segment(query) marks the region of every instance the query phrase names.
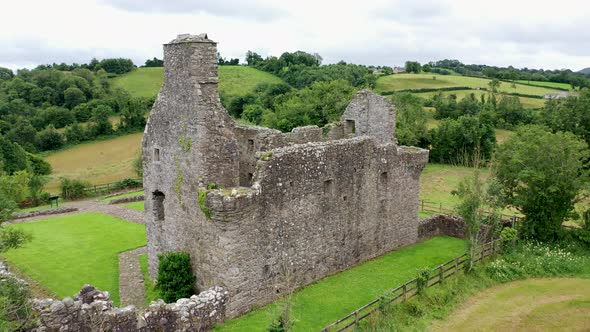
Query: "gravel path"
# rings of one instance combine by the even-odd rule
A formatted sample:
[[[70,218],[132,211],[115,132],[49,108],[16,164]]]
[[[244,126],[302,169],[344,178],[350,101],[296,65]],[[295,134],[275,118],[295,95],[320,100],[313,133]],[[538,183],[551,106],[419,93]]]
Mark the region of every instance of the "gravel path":
[[[145,307],[145,290],[143,282],[143,277],[139,263],[138,255],[146,253],[146,247],[142,247],[137,249],[136,249],[119,254],[119,282],[120,304],[121,307],[132,305],[139,307]]]
[[[69,213],[49,215],[42,215],[33,217],[14,220],[9,223],[19,223],[62,216],[76,214],[76,213],[93,212],[97,212],[110,215],[132,222],[140,224],[144,224],[144,212],[131,209],[118,205],[114,205],[106,203],[98,202],[94,200],[86,200],[84,201],[78,201],[65,203],[67,207],[78,208],[78,211]]]

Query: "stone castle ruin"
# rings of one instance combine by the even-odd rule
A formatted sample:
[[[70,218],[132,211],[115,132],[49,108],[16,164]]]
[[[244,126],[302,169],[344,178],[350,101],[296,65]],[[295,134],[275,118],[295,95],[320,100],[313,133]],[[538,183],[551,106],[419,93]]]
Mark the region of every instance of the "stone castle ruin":
[[[144,178],[149,267],[152,277],[157,274],[158,254],[170,251],[185,251],[190,253],[198,290],[220,285],[229,292],[226,316],[233,317],[270,302],[286,292],[348,268],[392,250],[418,241],[418,206],[419,176],[428,158],[428,151],[419,148],[398,146],[394,137],[395,110],[388,100],[368,90],[359,91],[343,114],[341,122],[321,128],[314,126],[295,128],[290,134],[271,129],[236,124],[221,105],[218,90],[217,55],[216,43],[203,35],[181,35],[164,46],[165,79],[150,116],[143,140]]]

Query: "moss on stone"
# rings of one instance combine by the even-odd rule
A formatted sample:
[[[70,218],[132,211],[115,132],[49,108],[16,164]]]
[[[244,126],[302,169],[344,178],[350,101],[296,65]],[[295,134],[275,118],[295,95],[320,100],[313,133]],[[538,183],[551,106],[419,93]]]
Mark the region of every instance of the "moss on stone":
[[[266,152],[262,155],[260,159],[263,161],[267,161],[271,159],[273,154],[272,151],[267,151],[269,152]]]
[[[174,185],[174,190],[176,194],[181,206],[183,205],[183,203],[181,189],[182,184],[183,180],[183,173],[181,168],[180,161],[177,156],[175,156],[176,170],[176,177]]]
[[[197,201],[200,209],[208,220],[209,219],[211,218],[211,213],[210,209],[206,206],[207,193],[206,189],[203,188],[199,190],[199,192]]]
[[[208,184],[207,188],[210,190],[212,190],[219,189],[220,187],[217,183],[213,182],[212,182]]]

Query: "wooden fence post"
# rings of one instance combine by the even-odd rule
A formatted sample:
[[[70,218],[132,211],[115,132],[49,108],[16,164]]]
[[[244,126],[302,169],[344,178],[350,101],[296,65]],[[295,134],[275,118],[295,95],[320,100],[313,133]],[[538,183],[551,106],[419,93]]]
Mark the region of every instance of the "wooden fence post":
[[[358,311],[359,310],[355,311],[355,326],[358,326],[359,321],[358,316]]]
[[[403,286],[403,301],[405,302],[407,299],[407,295],[406,291],[407,287],[407,283],[406,282]]]

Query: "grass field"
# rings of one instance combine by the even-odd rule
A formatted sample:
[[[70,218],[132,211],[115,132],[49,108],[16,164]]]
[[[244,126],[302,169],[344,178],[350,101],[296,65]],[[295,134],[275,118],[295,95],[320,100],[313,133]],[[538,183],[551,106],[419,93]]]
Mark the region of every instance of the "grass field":
[[[21,248],[4,253],[0,256],[13,264],[21,271],[29,276],[60,297],[71,296],[78,292],[83,285],[89,283],[100,289],[109,291],[114,302],[119,304],[118,273],[118,253],[146,245],[145,227],[110,216],[97,213],[84,213],[7,226],[22,229],[33,234],[33,240]]]
[[[460,90],[456,91],[445,91],[441,92],[445,97],[452,94],[456,95],[458,100],[462,99],[466,96],[472,93],[475,94],[478,99],[481,98],[482,93],[488,95],[488,92],[480,90]],[[518,97],[523,107],[535,109],[544,107],[545,103],[545,99],[534,98],[522,97]],[[437,92],[426,92],[422,93],[416,93],[414,94],[423,98],[428,99],[439,93]],[[504,95],[496,97],[499,99]]]
[[[153,301],[155,301],[161,298],[159,291],[155,287],[154,282],[150,279],[148,269],[148,265],[147,254],[142,254],[138,256],[140,267],[143,277],[143,282],[145,290],[145,304],[148,305]]]
[[[273,75],[250,67],[242,66],[219,66],[219,87],[220,93],[224,93],[229,96],[237,96],[244,95],[252,91],[257,84],[262,83],[279,83],[283,80]],[[135,96],[148,97],[152,97],[156,96],[163,82],[163,67],[154,67],[152,68],[138,68],[131,72],[113,79],[112,81],[113,87],[117,87],[124,88]]]
[[[325,278],[294,293],[292,300],[295,323],[292,331],[316,331],[333,321],[376,298],[387,290],[393,288],[414,277],[418,268],[432,267],[460,254],[466,250],[465,242],[456,238],[444,237],[438,237],[421,243],[406,247],[360,265],[338,274]],[[214,330],[218,331],[265,331],[273,319],[278,316],[278,305],[274,303],[249,313],[237,319],[228,321]]]
[[[449,206],[454,206],[459,202],[459,198],[451,194],[452,191],[457,189],[460,182],[463,178],[473,175],[475,169],[466,167],[449,165],[428,163],[425,168],[420,178],[420,199],[443,204]],[[489,169],[481,169],[480,173],[484,179],[489,175]]]
[[[588,331],[590,324],[590,279],[530,279],[532,280],[519,281],[491,288],[471,298],[461,307],[443,321],[435,323],[430,329],[436,331],[499,331]]]
[[[50,154],[44,159],[51,164],[53,170],[51,177],[51,181],[46,185],[46,189],[52,193],[59,193],[59,177],[66,177],[86,180],[94,184],[99,184],[108,183],[120,180],[124,178],[133,178],[135,175],[132,169],[132,162],[141,145],[142,133],[138,133],[110,139],[80,144],[73,147]]]
[[[136,196],[145,194],[143,190],[137,190],[139,191],[135,191],[121,194],[114,196],[109,197],[101,199],[100,201],[103,202],[109,202],[112,200],[128,197]]]
[[[537,81],[519,80],[516,82],[523,83],[524,83],[538,86],[552,88],[558,88],[571,90],[571,85],[566,83],[549,82]]]
[[[489,79],[454,75],[420,74],[396,74],[381,77],[377,79],[376,91],[380,92],[385,91],[424,88],[434,88],[453,87],[466,86],[474,89],[481,88],[488,88]],[[545,87],[538,87],[519,84],[516,84],[516,89],[512,88],[510,83],[502,82],[499,92],[517,93],[542,96],[548,93],[555,93],[557,90]]]
[[[122,206],[139,211],[143,211],[145,210],[144,206],[144,202],[142,201],[137,202],[127,203]]]

